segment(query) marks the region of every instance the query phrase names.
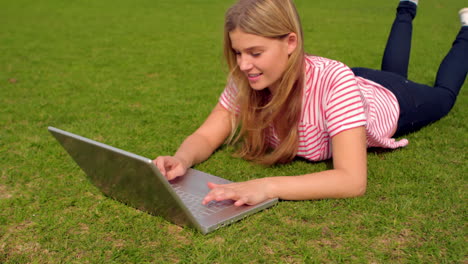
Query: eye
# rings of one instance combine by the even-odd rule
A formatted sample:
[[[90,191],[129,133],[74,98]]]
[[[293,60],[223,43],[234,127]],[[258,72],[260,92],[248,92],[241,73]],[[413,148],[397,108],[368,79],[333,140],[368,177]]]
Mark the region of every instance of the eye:
[[[254,52],[250,54],[252,55],[250,56],[254,57],[258,57],[263,53],[259,52]]]

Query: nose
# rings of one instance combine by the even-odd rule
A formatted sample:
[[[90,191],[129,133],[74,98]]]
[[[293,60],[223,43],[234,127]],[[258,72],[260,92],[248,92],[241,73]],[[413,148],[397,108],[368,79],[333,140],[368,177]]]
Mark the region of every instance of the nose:
[[[244,56],[240,55],[239,57],[238,55],[237,62],[239,67],[241,71],[247,71],[251,69],[252,69],[253,66],[251,62]]]

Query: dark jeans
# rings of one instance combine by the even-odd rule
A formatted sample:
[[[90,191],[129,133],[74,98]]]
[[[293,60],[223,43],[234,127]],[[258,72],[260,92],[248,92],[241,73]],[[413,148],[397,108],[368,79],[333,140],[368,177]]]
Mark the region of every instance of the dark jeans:
[[[400,113],[397,131],[394,136],[400,136],[417,130],[447,115],[453,106],[460,89],[465,81],[468,70],[468,27],[462,27],[451,48],[439,67],[434,87],[420,84],[407,80],[407,76],[411,45],[412,27],[412,21],[416,14],[417,5],[407,1],[401,1],[397,9],[397,14],[391,30],[383,58],[381,71],[364,68],[352,68],[355,75],[368,79],[380,84],[395,94],[400,107]]]

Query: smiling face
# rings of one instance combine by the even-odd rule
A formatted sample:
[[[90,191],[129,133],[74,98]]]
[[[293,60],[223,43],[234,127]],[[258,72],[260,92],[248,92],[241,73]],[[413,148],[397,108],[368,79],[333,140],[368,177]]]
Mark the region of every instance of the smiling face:
[[[289,56],[294,50],[297,44],[297,39],[295,33],[291,33],[281,38],[268,38],[252,34],[248,34],[237,28],[229,33],[233,52],[236,54],[237,64],[239,68],[245,75],[252,89],[257,90],[261,90],[268,88],[273,94],[287,66]]]

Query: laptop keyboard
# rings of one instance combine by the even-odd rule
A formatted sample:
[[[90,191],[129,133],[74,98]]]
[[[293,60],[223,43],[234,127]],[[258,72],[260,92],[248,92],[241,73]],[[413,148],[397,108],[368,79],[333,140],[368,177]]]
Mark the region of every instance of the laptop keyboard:
[[[223,210],[232,206],[234,202],[232,200],[218,201],[220,202],[214,201],[210,201],[207,205],[203,205],[202,202],[204,196],[199,196],[182,190],[180,186],[173,185],[173,188],[190,211],[196,218],[199,218],[211,215],[219,212]]]

